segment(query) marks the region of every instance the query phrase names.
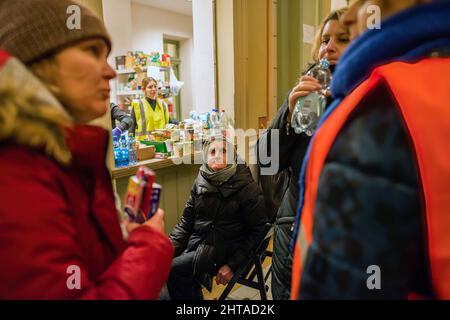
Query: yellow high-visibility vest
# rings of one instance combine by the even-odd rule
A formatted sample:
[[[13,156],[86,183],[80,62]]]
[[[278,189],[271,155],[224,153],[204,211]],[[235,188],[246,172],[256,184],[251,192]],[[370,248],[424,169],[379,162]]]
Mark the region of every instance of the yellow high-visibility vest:
[[[164,102],[158,99],[156,106],[154,111],[146,98],[144,98],[138,101],[132,103],[133,108],[135,115],[136,121],[136,125],[135,134],[136,140],[145,140],[148,134],[157,129],[164,129],[169,122],[169,114],[167,106]]]

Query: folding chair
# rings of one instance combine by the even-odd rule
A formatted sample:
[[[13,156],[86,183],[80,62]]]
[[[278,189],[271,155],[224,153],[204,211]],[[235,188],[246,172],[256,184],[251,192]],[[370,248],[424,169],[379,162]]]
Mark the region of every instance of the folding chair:
[[[219,300],[225,300],[233,288],[237,283],[249,287],[259,290],[261,300],[267,300],[267,295],[268,287],[266,283],[273,267],[270,267],[266,275],[264,276],[262,265],[267,257],[272,257],[272,252],[266,249],[273,234],[273,225],[267,222],[265,229],[256,245],[249,254],[249,259],[237,270],[232,278],[219,298]],[[256,281],[254,280],[256,276]]]

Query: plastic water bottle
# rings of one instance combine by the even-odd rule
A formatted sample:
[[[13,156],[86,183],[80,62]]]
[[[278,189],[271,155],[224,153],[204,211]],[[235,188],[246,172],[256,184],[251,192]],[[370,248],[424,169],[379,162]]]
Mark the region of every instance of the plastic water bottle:
[[[114,155],[115,165],[117,167],[121,167],[121,153],[119,139],[115,136],[114,135],[113,140]]]
[[[189,119],[194,120],[192,121],[197,121],[199,116],[198,115],[196,111],[194,110],[193,110],[189,112]]]
[[[226,110],[222,110],[220,114],[220,127],[224,136],[227,136],[231,134],[231,133],[234,129],[231,119],[228,117],[225,111]]]
[[[120,144],[120,166],[128,166],[129,164],[129,149],[128,142],[126,138],[126,134],[124,132],[121,137]]]
[[[228,129],[228,118],[225,112],[225,110],[221,110],[219,118],[220,120],[220,126],[222,130],[224,130]]]
[[[129,142],[128,140],[129,146],[129,165],[135,165],[137,162],[137,150],[136,141],[134,135],[135,134],[130,133],[129,136]]]
[[[212,127],[212,135],[219,135],[221,134],[220,123],[220,119],[219,110],[217,109],[213,109],[211,115],[210,114],[210,119]]]
[[[211,117],[211,113],[209,112],[207,112],[201,115],[201,120],[204,124],[206,129],[210,129],[212,128]]]
[[[299,98],[294,109],[291,122],[293,128],[297,134],[304,132],[309,136],[313,135],[317,127],[319,120],[325,109],[327,101],[326,92],[329,88],[330,83],[332,78],[332,74],[330,70],[330,64],[328,60],[322,59],[318,64],[307,73],[307,75],[317,79],[322,86],[322,90],[319,92],[310,92],[307,96]]]

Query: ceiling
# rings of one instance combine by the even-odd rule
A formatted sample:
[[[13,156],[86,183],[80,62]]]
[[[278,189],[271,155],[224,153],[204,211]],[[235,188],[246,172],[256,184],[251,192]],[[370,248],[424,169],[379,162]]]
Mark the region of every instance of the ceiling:
[[[173,12],[175,12],[181,14],[192,16],[192,0],[191,1],[185,0],[132,0],[132,2],[146,5]]]

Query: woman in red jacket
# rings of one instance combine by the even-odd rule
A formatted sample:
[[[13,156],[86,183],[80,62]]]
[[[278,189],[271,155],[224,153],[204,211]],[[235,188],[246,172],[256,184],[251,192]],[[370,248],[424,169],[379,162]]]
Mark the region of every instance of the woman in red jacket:
[[[143,226],[127,223],[128,239],[124,241],[115,207],[110,175],[105,165],[105,159],[108,142],[108,132],[85,124],[108,111],[109,81],[116,76],[106,61],[111,47],[110,39],[102,23],[90,11],[69,0],[19,0],[14,2],[0,2],[0,21],[11,21],[0,26],[0,164],[1,172],[0,197],[0,299],[156,299],[168,275],[174,249],[163,231],[163,214],[161,210]],[[73,4],[79,7],[81,28],[70,29],[67,11]]]

